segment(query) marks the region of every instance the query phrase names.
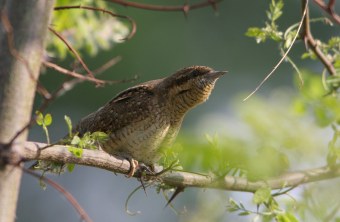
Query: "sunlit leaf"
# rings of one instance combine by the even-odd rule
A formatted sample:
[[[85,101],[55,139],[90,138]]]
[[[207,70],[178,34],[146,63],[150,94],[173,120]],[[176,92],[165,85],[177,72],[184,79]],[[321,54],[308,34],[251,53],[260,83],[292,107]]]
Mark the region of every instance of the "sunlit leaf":
[[[81,140],[80,137],[76,136],[74,136],[71,142],[72,145],[76,145],[80,143]]]
[[[271,196],[271,192],[270,188],[266,187],[262,188],[261,188],[257,190],[254,194],[253,199],[253,203],[258,204],[266,203],[270,200]]]
[[[79,158],[81,157],[83,153],[83,149],[82,148],[78,148],[73,146],[67,146],[69,152],[70,152],[75,156]]]
[[[43,126],[43,120],[44,118],[42,113],[38,111],[36,111],[36,123],[41,126],[42,124]]]
[[[73,126],[72,128],[72,122],[69,116],[65,115],[64,118],[68,128],[69,137],[73,136],[72,135],[72,130]]]
[[[45,126],[48,126],[52,124],[52,117],[50,113],[48,113],[44,116],[44,120],[43,121]]]
[[[74,168],[75,168],[75,164],[71,163],[69,163],[68,162],[67,167],[68,172],[73,172]]]

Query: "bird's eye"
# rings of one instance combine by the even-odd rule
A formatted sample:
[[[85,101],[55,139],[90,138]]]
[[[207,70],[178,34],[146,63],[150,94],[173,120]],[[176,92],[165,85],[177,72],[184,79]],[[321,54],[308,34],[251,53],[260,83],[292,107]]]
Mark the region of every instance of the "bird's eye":
[[[192,71],[192,75],[195,76],[195,77],[200,75],[200,71],[196,69]]]

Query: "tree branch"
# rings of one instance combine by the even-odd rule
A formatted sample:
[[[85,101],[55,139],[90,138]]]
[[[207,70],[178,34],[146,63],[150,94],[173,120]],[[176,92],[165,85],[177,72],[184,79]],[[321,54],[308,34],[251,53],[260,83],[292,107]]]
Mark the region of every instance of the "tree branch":
[[[121,0],[105,0],[107,1],[125,6],[148,10],[159,11],[182,11],[186,13],[190,10],[205,7],[210,5],[215,9],[217,3],[223,1],[221,0],[209,0],[194,4],[190,5],[188,5],[178,6],[180,5],[172,6],[159,5],[145,4],[131,1]]]
[[[308,0],[303,0],[302,3],[303,11],[307,10],[306,16],[304,17],[303,24],[303,29],[301,35],[304,40],[307,47],[308,45],[322,63],[329,73],[329,74],[334,76],[338,73],[337,72],[333,64],[332,63],[322,51],[319,46],[317,42],[314,38],[311,32],[310,27],[310,22],[308,6]]]
[[[317,5],[323,10],[329,14],[332,20],[338,24],[340,24],[340,16],[337,14],[336,13],[334,9],[335,5],[335,0],[329,0],[328,4],[325,3],[324,0],[313,0],[315,3]]]
[[[209,175],[205,175],[185,172],[169,171],[155,178],[150,175],[148,179],[155,179],[168,185],[185,187],[199,187],[248,192],[253,192],[262,187],[268,186],[272,189],[279,189],[296,186],[307,183],[340,177],[340,163],[331,168],[327,166],[300,171],[288,172],[279,176],[271,178],[265,181],[250,181],[245,178],[230,176],[219,178]],[[40,149],[47,144],[31,142],[26,142],[24,152],[19,154],[22,160],[46,160],[59,162],[72,163],[100,168],[117,173],[128,174],[130,170],[130,165],[128,161],[124,159],[110,155],[103,151],[95,150],[83,150],[82,158],[77,158],[70,152],[66,146],[58,145],[44,149]],[[141,175],[135,175],[135,177],[139,177]]]

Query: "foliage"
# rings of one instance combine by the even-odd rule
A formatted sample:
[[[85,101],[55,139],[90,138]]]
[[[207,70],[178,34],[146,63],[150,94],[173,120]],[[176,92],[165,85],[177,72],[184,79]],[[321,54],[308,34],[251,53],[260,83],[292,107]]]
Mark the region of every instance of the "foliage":
[[[126,25],[122,22],[105,14],[83,9],[73,9],[71,10],[59,10],[54,12],[52,20],[53,28],[64,36],[69,43],[77,50],[84,50],[89,54],[93,56],[97,54],[99,49],[109,49],[115,44],[121,42],[124,37],[127,36],[129,31]],[[65,58],[70,51],[68,49],[60,39],[51,33],[50,34],[47,48],[50,55],[56,57]],[[109,5],[104,1],[80,0],[82,1],[62,0],[58,0],[56,6],[88,5],[92,5],[96,7],[108,9]]]
[[[250,181],[264,180],[274,177],[278,177],[288,170],[295,170],[302,166],[309,166],[315,163],[326,162],[330,168],[340,162],[340,129],[340,104],[339,95],[340,79],[339,74],[328,76],[324,73],[314,73],[298,68],[290,57],[285,58],[290,63],[299,75],[295,80],[295,90],[275,90],[267,97],[256,96],[246,103],[235,102],[234,106],[244,130],[239,130],[239,136],[229,135],[212,135],[206,134],[204,140],[195,140],[189,135],[179,138],[172,149],[163,149],[164,155],[161,162],[164,167],[169,167],[176,163],[180,163],[183,168],[179,167],[174,169],[198,172],[221,177],[228,175],[246,178]],[[228,212],[237,212],[239,216],[253,216],[253,220],[272,221],[323,221],[340,220],[338,213],[334,212],[340,205],[338,196],[332,195],[338,191],[339,182],[326,182],[326,188],[319,184],[306,186],[301,190],[294,190],[299,198],[292,197],[289,193],[290,189],[274,191],[267,187],[263,187],[254,192],[251,203],[245,204],[230,197],[227,208]],[[99,48],[107,48],[127,34],[127,29],[120,21],[109,22],[100,15],[92,11],[80,10],[74,10],[71,14],[69,11],[55,12],[54,19],[56,27],[77,49],[85,49],[91,54],[96,54]],[[278,22],[283,12],[283,0],[271,0],[266,16],[267,20],[263,27],[250,27],[244,35],[254,38],[257,43],[263,43],[268,40],[272,40],[277,43],[281,54],[291,46],[298,30],[299,23],[293,24],[285,29],[281,29]],[[83,149],[96,149],[107,140],[108,136],[105,132],[86,133],[81,136],[73,133],[72,123],[69,117],[65,116],[65,120],[68,128],[68,136],[60,142],[67,145],[69,150],[77,159],[82,157]],[[338,72],[340,71],[340,37],[331,37],[326,41],[317,40],[317,46]],[[55,37],[51,37],[49,44],[49,49],[60,57],[65,58],[67,51],[63,44]],[[37,123],[42,127],[50,144],[47,127],[51,124],[52,118],[49,114],[45,115],[37,113]],[[301,55],[301,59],[320,60],[313,50],[309,49]],[[53,163],[42,169],[62,170],[63,164]],[[94,1],[97,7],[107,8],[106,2]],[[158,191],[173,188],[160,184]],[[69,0],[57,2],[61,5],[71,4]],[[74,164],[66,166],[70,172],[74,169]],[[310,22],[326,21],[323,19],[311,19]],[[85,4],[92,2],[88,0],[81,3]],[[232,125],[230,131],[236,131]],[[111,37],[119,34],[119,38]],[[256,211],[250,208],[256,206]],[[40,161],[42,167],[44,163]]]
[[[286,61],[290,62],[299,75],[299,78],[295,78],[295,90],[275,90],[271,95],[264,98],[256,96],[246,103],[237,103],[234,107],[245,125],[239,137],[225,135],[221,136],[206,136],[206,141],[196,141],[188,140],[189,136],[181,138],[180,142],[184,148],[178,156],[181,163],[185,169],[213,174],[217,176],[230,175],[244,177],[250,180],[265,180],[270,177],[278,176],[289,169],[297,169],[302,162],[304,166],[310,165],[314,162],[326,162],[330,168],[340,161],[340,144],[339,140],[340,108],[339,88],[340,84],[340,75],[338,74],[328,76],[299,69],[291,58],[287,57]],[[272,221],[328,221],[339,220],[338,209],[340,205],[339,195],[334,195],[333,187],[339,187],[339,182],[324,182],[330,189],[322,189],[320,184],[306,186],[297,200],[287,193],[291,190],[284,190],[273,193],[269,187],[263,187],[255,192],[252,199],[252,204],[256,205],[256,210],[252,210],[242,203],[230,198],[227,210],[231,212],[238,212],[238,216],[248,216],[253,215],[253,221]],[[293,24],[284,31],[280,30],[277,21],[283,13],[283,0],[272,0],[267,13],[267,20],[264,27],[250,27],[246,33],[247,36],[255,38],[257,43],[262,43],[269,39],[278,43],[281,55],[293,43],[299,24]],[[317,41],[317,45],[339,74],[340,37],[331,37],[327,42]],[[310,49],[300,58],[316,60],[320,58]],[[311,19],[310,22],[323,21],[325,19]],[[330,134],[331,138],[323,137]],[[325,158],[320,160],[320,156]],[[288,195],[289,199],[285,199]]]
[[[277,21],[283,13],[283,0],[272,0],[269,8],[271,8],[267,12],[267,20],[269,20],[265,22],[265,27],[249,27],[245,35],[249,37],[255,38],[257,43],[264,43],[268,38],[278,43],[279,48],[281,54],[292,44],[298,28],[299,23],[294,24],[289,27],[284,31],[280,30]],[[328,41],[324,42],[319,39],[315,40],[315,44],[334,67],[338,74],[340,71],[340,37],[330,37]],[[329,76],[330,77],[325,77],[324,82],[326,88],[329,93],[336,93],[340,86],[340,74]],[[311,48],[307,48],[307,52],[302,54],[301,57],[303,59],[310,59],[315,60],[320,59],[315,54]],[[316,19],[309,19],[309,22],[318,22],[322,21],[324,24],[333,25],[330,21],[324,18],[318,18]],[[286,56],[286,61],[290,63],[295,70],[296,70],[298,74],[302,74],[299,69],[290,57]],[[303,84],[302,80],[300,75],[301,84]]]
[[[73,132],[72,128],[73,128],[71,119],[67,116],[65,114],[65,121],[67,125],[69,131],[69,135],[68,137],[63,139],[62,142],[63,144],[67,144],[68,150],[70,152],[75,156],[78,158],[82,158],[83,149],[97,149],[99,148],[101,143],[105,143],[108,139],[108,134],[107,134],[103,132],[92,132],[94,133],[87,132],[81,137],[79,137],[76,133],[74,136]],[[69,172],[72,172],[75,166],[74,164],[67,164],[67,168]]]
[[[268,21],[265,23],[265,27],[259,28],[261,27],[250,27],[246,33],[246,36],[255,38],[257,43],[265,42],[268,38],[273,40],[276,41],[281,41],[282,39],[282,32],[278,31],[278,25],[276,24],[276,20],[282,15],[283,1],[281,0],[278,1],[272,0],[270,6],[269,11],[266,12]]]
[[[49,113],[44,116],[41,112],[37,111],[36,112],[36,123],[40,126],[42,127],[47,139],[47,143],[50,144],[50,140],[49,133],[47,127],[52,124],[52,117],[50,113],[49,115]]]
[[[78,133],[74,134],[73,131],[72,121],[69,117],[65,115],[64,118],[69,131],[68,136],[53,144],[62,144],[68,146],[68,151],[72,153],[75,157],[80,158],[82,157],[83,149],[99,149],[101,143],[105,143],[108,139],[108,135],[103,132],[94,132],[92,133],[88,132],[81,136],[82,137],[78,136]],[[49,172],[59,174],[63,172],[66,165],[69,172],[72,172],[75,166],[74,164],[68,164],[46,161],[37,161],[37,163],[31,167],[37,170],[41,170],[44,172]],[[38,125],[42,125],[45,132],[48,137],[47,126],[52,123],[52,117],[50,114],[46,114],[45,116],[41,113],[37,111],[37,119],[36,121]],[[48,145],[50,143],[48,138]]]
[[[328,162],[329,166],[333,166],[339,162],[340,145],[339,140],[340,101],[336,95],[328,94],[322,83],[322,77],[307,71],[301,71],[305,83],[302,89],[296,80],[295,90],[279,89],[273,91],[271,95],[265,97],[255,96],[244,104],[239,102],[243,96],[237,97],[233,106],[240,119],[241,130],[235,134],[207,135],[205,139],[199,140],[191,140],[192,136],[187,135],[179,138],[175,146],[183,147],[177,157],[185,170],[210,174],[220,177],[225,175],[229,175],[245,177],[251,181],[263,180],[280,175],[288,170],[298,169],[301,164],[310,166],[318,162]],[[302,196],[297,200],[291,198],[287,200],[281,196],[291,196],[284,190],[274,193],[267,186],[254,193],[252,204],[256,205],[258,210],[251,210],[244,204],[231,199],[227,208],[229,212],[236,212],[241,216],[246,216],[256,218],[261,221],[300,221],[302,211],[308,216],[311,212],[310,207],[303,207],[307,196]],[[325,188],[319,195],[329,195]],[[239,127],[232,125],[229,131],[234,131]],[[334,205],[340,204],[339,199],[335,197]],[[305,192],[309,191],[309,186],[305,186]],[[332,186],[336,186],[340,183],[334,182]],[[328,138],[322,135],[334,135]],[[324,217],[320,213],[317,217]],[[334,132],[329,132],[331,127]],[[226,119],[225,125],[229,125]],[[325,158],[320,160],[320,156]]]

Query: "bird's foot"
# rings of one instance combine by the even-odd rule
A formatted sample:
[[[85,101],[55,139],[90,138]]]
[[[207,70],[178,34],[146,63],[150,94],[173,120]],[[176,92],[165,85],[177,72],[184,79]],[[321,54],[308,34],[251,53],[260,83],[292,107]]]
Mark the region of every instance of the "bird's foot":
[[[137,168],[139,165],[138,161],[132,158],[128,158],[128,160],[130,164],[130,169],[127,175],[126,176],[127,178],[131,178],[135,173]]]
[[[149,166],[143,163],[139,163],[138,168],[138,169],[141,173],[141,175],[155,175],[155,170],[153,165],[151,165]]]

